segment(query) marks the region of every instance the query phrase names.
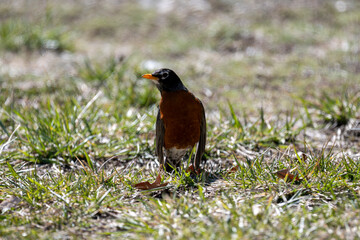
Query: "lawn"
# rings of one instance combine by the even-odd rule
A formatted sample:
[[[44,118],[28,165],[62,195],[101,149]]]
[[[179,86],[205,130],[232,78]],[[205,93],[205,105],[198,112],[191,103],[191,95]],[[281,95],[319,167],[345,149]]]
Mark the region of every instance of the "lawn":
[[[0,239],[359,239],[360,233],[360,2],[355,0],[343,1],[309,0],[289,1],[214,1],[78,1],[28,1],[15,0],[1,2],[0,10]],[[163,175],[162,183],[169,183],[159,188],[140,191],[134,185],[144,181],[155,182],[159,166],[155,152],[155,121],[160,94],[152,83],[140,76],[162,67],[174,69],[185,85],[204,103],[207,120],[207,142],[201,174],[195,175],[186,171],[192,154],[186,155],[181,171]]]

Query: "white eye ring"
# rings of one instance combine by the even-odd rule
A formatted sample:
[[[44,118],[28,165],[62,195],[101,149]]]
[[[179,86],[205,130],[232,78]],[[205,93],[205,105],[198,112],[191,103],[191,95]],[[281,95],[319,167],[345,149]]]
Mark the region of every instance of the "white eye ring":
[[[166,78],[170,75],[166,72],[164,74],[163,72],[162,78]]]

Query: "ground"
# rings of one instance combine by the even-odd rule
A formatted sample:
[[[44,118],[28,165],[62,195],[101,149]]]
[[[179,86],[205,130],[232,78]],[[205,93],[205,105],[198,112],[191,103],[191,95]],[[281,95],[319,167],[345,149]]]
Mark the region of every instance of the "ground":
[[[360,73],[360,4],[357,0],[341,1],[309,0],[287,1],[234,1],[230,0],[172,1],[139,0],[135,1],[39,1],[7,0],[0,4],[0,237],[6,239],[54,239],[58,238],[93,239],[111,238],[154,239],[360,239],[359,215],[360,211]],[[162,183],[169,183],[161,188],[142,191],[135,188],[135,184],[145,181],[154,182],[159,170],[154,146],[155,124],[159,92],[150,82],[140,76],[161,67],[174,69],[185,84],[205,105],[208,126],[206,150],[202,174],[195,175],[186,171],[191,154],[184,160],[183,169],[175,173],[162,175]]]

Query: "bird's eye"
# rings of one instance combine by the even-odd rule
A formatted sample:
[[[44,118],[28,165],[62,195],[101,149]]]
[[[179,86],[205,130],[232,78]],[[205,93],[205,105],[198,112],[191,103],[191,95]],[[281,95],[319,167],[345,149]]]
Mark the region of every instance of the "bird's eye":
[[[169,75],[166,71],[164,74],[163,72],[162,78],[164,78],[164,79],[168,77]]]

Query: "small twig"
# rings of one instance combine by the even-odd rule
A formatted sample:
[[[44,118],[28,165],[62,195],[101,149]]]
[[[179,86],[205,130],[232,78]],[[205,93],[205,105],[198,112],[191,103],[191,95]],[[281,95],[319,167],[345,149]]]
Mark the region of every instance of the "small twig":
[[[102,197],[101,197],[97,203],[99,205],[100,205],[107,195],[111,192],[112,188],[111,188],[106,192],[105,193]]]
[[[64,198],[49,188],[47,188],[50,192],[51,193],[64,202],[67,207],[70,208],[72,207],[69,206],[69,202]]]
[[[98,91],[96,95],[90,100],[82,110],[76,119],[75,121],[76,125],[80,119],[81,119],[83,115],[87,110],[96,100],[102,93],[101,89],[100,91]]]
[[[105,164],[109,162],[111,160],[117,157],[119,157],[119,155],[114,155],[116,156],[113,156],[108,159],[99,167],[99,171],[103,168]]]
[[[13,141],[17,139],[16,138],[12,139],[13,136],[18,129],[21,125],[22,124],[19,124],[12,133],[9,137],[9,138],[2,146],[1,144],[0,151],[0,156],[2,153],[4,148],[8,145]]]

